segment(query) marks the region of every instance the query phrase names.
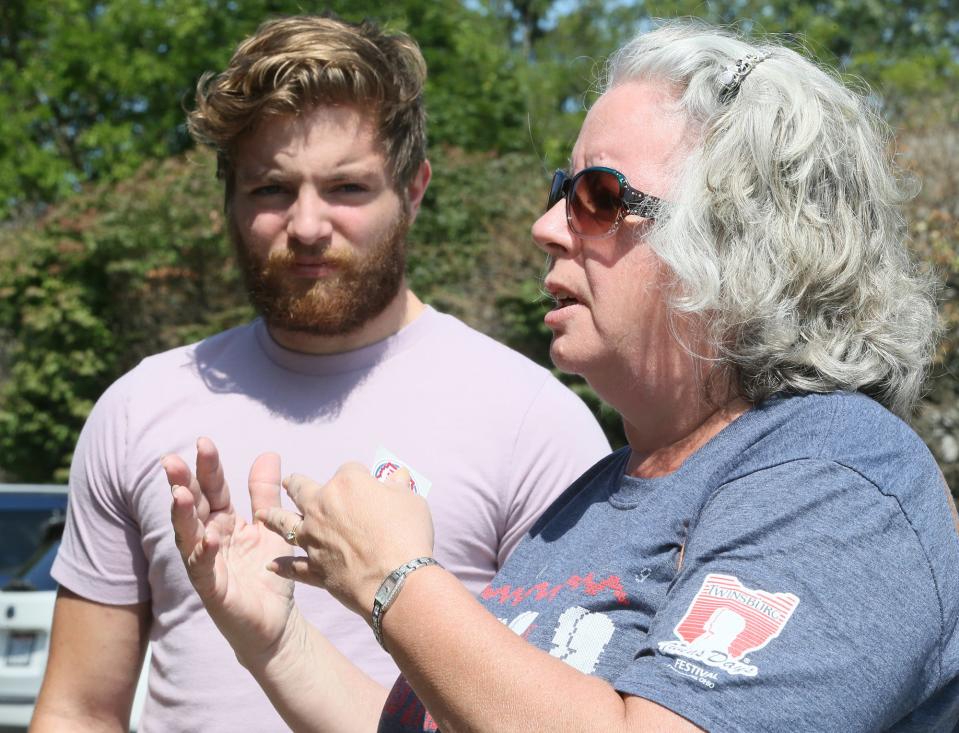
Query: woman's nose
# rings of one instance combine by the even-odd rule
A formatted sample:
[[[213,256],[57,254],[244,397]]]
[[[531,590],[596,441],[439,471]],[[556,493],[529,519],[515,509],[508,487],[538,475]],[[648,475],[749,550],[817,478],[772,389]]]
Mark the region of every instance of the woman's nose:
[[[565,200],[562,199],[541,215],[534,223],[531,230],[534,242],[538,248],[553,256],[559,256],[573,247],[573,239],[567,223],[566,214],[566,205]]]

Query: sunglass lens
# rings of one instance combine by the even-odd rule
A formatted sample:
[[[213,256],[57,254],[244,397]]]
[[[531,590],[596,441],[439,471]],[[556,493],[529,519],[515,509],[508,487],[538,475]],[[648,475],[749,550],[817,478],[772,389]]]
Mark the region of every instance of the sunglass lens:
[[[569,201],[569,222],[574,232],[586,236],[601,236],[610,232],[619,217],[622,205],[622,192],[620,182],[616,176],[607,171],[586,169],[575,179]]]

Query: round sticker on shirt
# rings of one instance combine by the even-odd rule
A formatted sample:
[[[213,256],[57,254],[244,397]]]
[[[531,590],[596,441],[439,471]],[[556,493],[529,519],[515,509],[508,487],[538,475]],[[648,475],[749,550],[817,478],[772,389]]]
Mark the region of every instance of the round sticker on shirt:
[[[427,498],[432,485],[431,480],[415,469],[407,462],[381,446],[377,450],[373,461],[371,475],[381,482],[402,468],[406,469],[410,475],[410,481],[409,486],[411,491],[421,497]]]
[[[399,470],[401,466],[393,461],[387,460],[381,462],[375,466],[372,473],[375,478],[380,481],[384,481]],[[417,493],[415,481],[411,475],[409,487],[413,493]]]

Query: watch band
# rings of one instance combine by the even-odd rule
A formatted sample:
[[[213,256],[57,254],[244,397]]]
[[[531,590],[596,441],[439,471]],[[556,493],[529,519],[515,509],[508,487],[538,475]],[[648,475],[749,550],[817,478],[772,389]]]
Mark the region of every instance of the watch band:
[[[372,628],[376,641],[386,650],[382,636],[382,617],[396,599],[408,575],[417,569],[431,565],[436,565],[442,567],[436,560],[430,557],[425,556],[416,558],[397,568],[386,577],[375,594],[372,612]]]

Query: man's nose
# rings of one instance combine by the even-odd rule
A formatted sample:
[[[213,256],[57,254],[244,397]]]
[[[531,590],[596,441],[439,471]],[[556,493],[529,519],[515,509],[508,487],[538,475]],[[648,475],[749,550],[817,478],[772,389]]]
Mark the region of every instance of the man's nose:
[[[297,242],[307,246],[323,243],[331,237],[333,229],[332,222],[332,207],[320,195],[312,191],[300,191],[289,211],[287,231],[288,235]]]

